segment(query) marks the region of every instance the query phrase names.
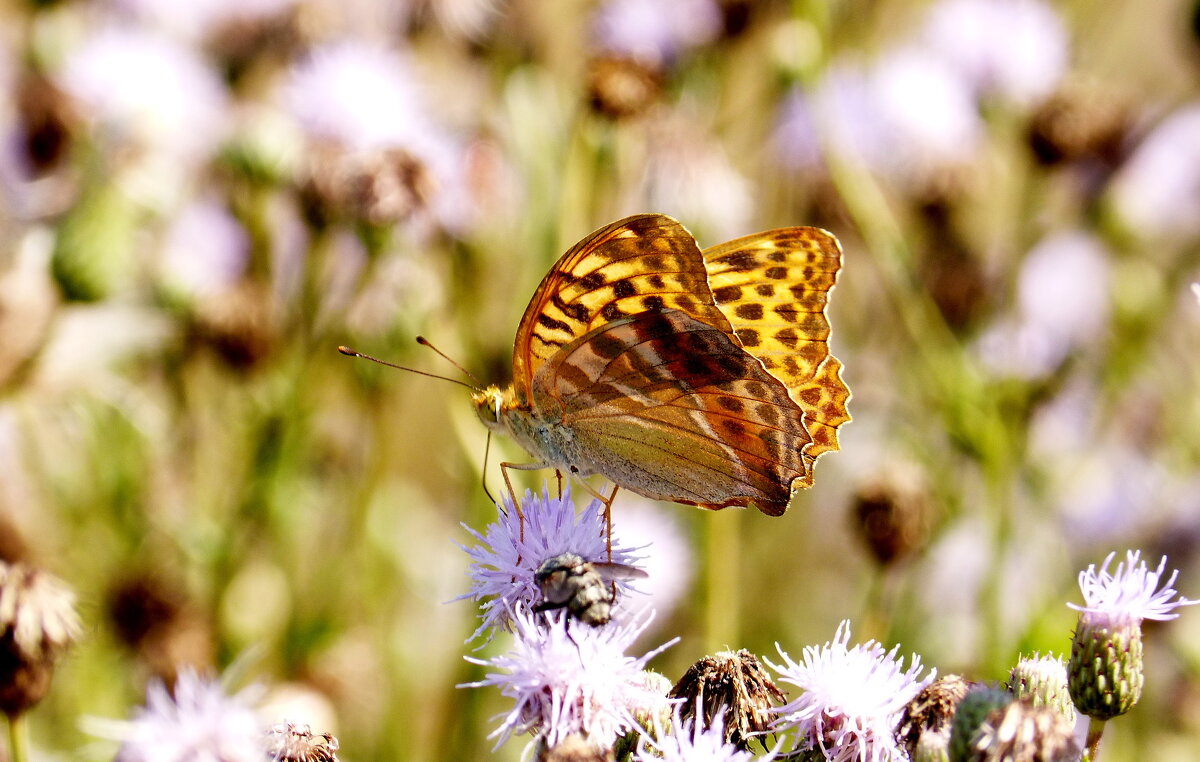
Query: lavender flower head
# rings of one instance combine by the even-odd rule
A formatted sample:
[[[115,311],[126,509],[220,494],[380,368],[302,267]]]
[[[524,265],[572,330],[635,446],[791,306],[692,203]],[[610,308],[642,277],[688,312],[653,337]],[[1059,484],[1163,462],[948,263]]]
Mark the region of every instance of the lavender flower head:
[[[515,733],[535,732],[552,748],[573,734],[579,734],[598,748],[611,746],[619,735],[637,726],[632,713],[658,702],[665,706],[667,698],[649,690],[642,674],[649,660],[677,641],[678,637],[641,657],[628,656],[625,652],[650,623],[649,615],[640,622],[594,628],[576,623],[563,611],[546,615],[517,610],[510,615],[516,641],[508,653],[485,660],[465,656],[469,662],[494,669],[481,680],[461,687],[499,686],[503,694],[516,700],[513,708],[489,737],[498,737],[497,749]]]
[[[1051,93],[1066,71],[1069,53],[1067,33],[1062,20],[1052,6],[1040,0],[942,0],[931,8],[924,30],[925,40],[931,48],[940,54],[954,70],[963,72],[970,81],[978,97],[998,97],[1021,106],[1033,105]]]
[[[805,647],[802,662],[795,662],[778,646],[784,665],[768,664],[780,674],[780,681],[799,687],[804,693],[776,711],[781,715],[774,726],[779,730],[797,729],[797,749],[820,749],[830,762],[893,762],[908,758],[893,733],[905,707],[936,675],[936,669],[923,679],[919,678],[922,668],[919,657],[913,654],[908,670],[903,669],[903,659],[895,659],[899,646],[887,652],[874,640],[849,648],[850,627],[848,619],[840,624],[833,640],[822,647]]]
[[[643,734],[640,747],[633,762],[750,762],[756,758],[750,751],[741,749],[725,741],[724,713],[715,714],[709,727],[705,727],[703,722],[682,720],[678,704],[674,711],[674,717],[671,733],[659,736],[656,741]],[[703,716],[703,712],[698,706],[693,718]],[[759,759],[770,760],[776,758],[773,753]]]
[[[215,762],[263,762],[267,727],[251,707],[253,696],[248,690],[231,697],[226,695],[218,681],[200,677],[190,670],[182,670],[175,684],[173,697],[163,683],[157,682],[148,687],[145,707],[139,709],[132,720],[115,726],[112,734],[123,741],[114,762],[192,762],[196,760],[211,760]]]
[[[471,581],[471,591],[454,600],[473,599],[481,602],[482,622],[469,640],[475,639],[500,627],[512,627],[514,614],[528,611],[542,599],[542,594],[533,576],[543,561],[567,552],[573,553],[590,562],[609,561],[601,503],[595,499],[581,512],[576,511],[568,487],[561,498],[551,498],[545,485],[540,497],[527,490],[520,502],[524,518],[524,526],[506,497],[507,511],[501,511],[498,520],[487,527],[482,533],[463,525],[478,542],[474,547],[460,546],[473,559],[468,571]],[[617,564],[636,565],[638,549],[623,546],[614,537],[611,560]],[[629,590],[628,581],[618,580],[618,595]]]
[[[1112,574],[1107,570],[1117,553],[1109,553],[1098,571],[1093,563],[1079,575],[1079,583],[1085,602],[1084,606],[1068,603],[1069,607],[1095,619],[1104,620],[1115,625],[1132,623],[1147,619],[1163,621],[1177,618],[1176,609],[1182,606],[1198,604],[1200,600],[1191,600],[1181,597],[1172,601],[1179,593],[1173,588],[1179,570],[1174,570],[1166,581],[1160,585],[1167,559],[1163,556],[1156,570],[1150,571],[1140,556],[1140,551],[1129,550],[1125,562],[1120,562]]]
[[[194,50],[164,36],[136,28],[113,26],[98,31],[68,54],[54,81],[78,103],[97,136],[105,142],[157,149],[176,159],[202,160],[208,157],[221,140],[226,122],[227,96],[223,85],[214,70],[206,64]]]
[[[220,292],[234,285],[242,275],[248,263],[251,244],[248,233],[228,210],[214,198],[205,198],[193,202],[180,211],[167,230],[160,252],[159,271],[164,284],[171,290],[187,297],[201,297]]]
[[[1200,103],[1193,102],[1170,114],[1146,136],[1129,159],[1120,169],[1111,186],[1110,199],[1118,215],[1139,237],[1192,237],[1200,235]]]
[[[688,50],[708,43],[715,39],[721,28],[720,10],[713,0],[608,0],[597,10],[594,20],[595,35],[604,51],[628,57],[652,66],[666,65]]]

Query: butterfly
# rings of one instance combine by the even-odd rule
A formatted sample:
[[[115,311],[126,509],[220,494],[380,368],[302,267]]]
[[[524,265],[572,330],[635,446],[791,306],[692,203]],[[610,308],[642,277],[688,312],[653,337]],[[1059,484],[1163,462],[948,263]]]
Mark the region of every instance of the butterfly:
[[[639,214],[613,222],[591,233],[562,256],[538,286],[517,328],[513,358],[513,381],[506,389],[490,386],[471,395],[478,415],[491,430],[509,433],[536,461],[528,464],[502,463],[511,494],[507,469],[551,468],[582,477],[598,473],[617,485],[646,497],[715,509],[753,505],[768,515],[784,514],[795,486],[811,487],[816,457],[838,448],[837,430],[850,419],[846,407],[850,392],[840,376],[841,364],[828,350],[829,324],[824,311],[841,265],[841,248],[833,235],[815,227],[793,227],[765,231],[701,250],[693,236],[677,221],[662,214]]]

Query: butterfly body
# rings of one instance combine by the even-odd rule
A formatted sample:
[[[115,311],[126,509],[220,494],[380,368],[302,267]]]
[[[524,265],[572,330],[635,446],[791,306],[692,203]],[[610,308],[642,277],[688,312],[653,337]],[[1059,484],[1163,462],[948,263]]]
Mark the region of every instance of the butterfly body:
[[[662,215],[637,215],[603,227],[570,250],[543,280],[518,328],[514,357],[514,383],[508,388],[489,387],[473,397],[479,417],[491,428],[505,430],[539,462],[533,464],[583,476],[600,473],[619,486],[648,497],[715,508],[752,505],[773,516],[784,512],[794,486],[812,484],[812,463],[819,452],[837,448],[836,428],[849,418],[844,409],[849,394],[839,376],[840,364],[826,351],[825,299],[840,263],[840,250],[832,236],[812,228],[787,228],[750,236],[702,252],[680,223]]]

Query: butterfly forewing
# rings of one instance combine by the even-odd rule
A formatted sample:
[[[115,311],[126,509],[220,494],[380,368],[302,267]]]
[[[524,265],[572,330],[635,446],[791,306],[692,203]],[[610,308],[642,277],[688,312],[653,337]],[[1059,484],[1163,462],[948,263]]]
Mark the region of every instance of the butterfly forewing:
[[[572,431],[584,471],[602,473],[618,484],[646,496],[713,507],[753,504],[773,516],[785,511],[794,480],[807,477],[804,451],[811,443],[800,408],[789,398],[787,389],[723,331],[676,310],[653,310],[601,325],[563,349],[538,371],[533,383],[534,411],[561,417],[562,425]]]
[[[693,236],[676,221],[661,214],[644,214],[625,218],[598,229],[566,253],[544,278],[526,310],[518,328],[514,352],[514,383],[518,397],[528,399],[533,377],[541,365],[588,331],[626,316],[651,310],[676,309],[720,330],[732,330],[722,312],[715,306],[709,288],[703,258]]]
[[[739,344],[787,387],[791,398],[804,409],[813,444],[806,452],[811,461],[802,483],[812,484],[811,460],[824,452],[838,449],[837,428],[850,419],[846,407],[850,392],[840,377],[841,363],[829,353],[827,341],[831,329],[824,310],[841,266],[841,251],[835,237],[819,228],[797,227],[767,231],[721,244],[702,251],[716,305],[729,321]]]

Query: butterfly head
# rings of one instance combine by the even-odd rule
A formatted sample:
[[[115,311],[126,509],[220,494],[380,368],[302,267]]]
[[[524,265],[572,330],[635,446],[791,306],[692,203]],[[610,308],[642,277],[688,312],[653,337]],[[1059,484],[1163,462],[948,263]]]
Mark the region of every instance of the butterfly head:
[[[472,402],[479,418],[491,431],[503,431],[502,411],[505,405],[506,391],[492,385],[472,393]]]

